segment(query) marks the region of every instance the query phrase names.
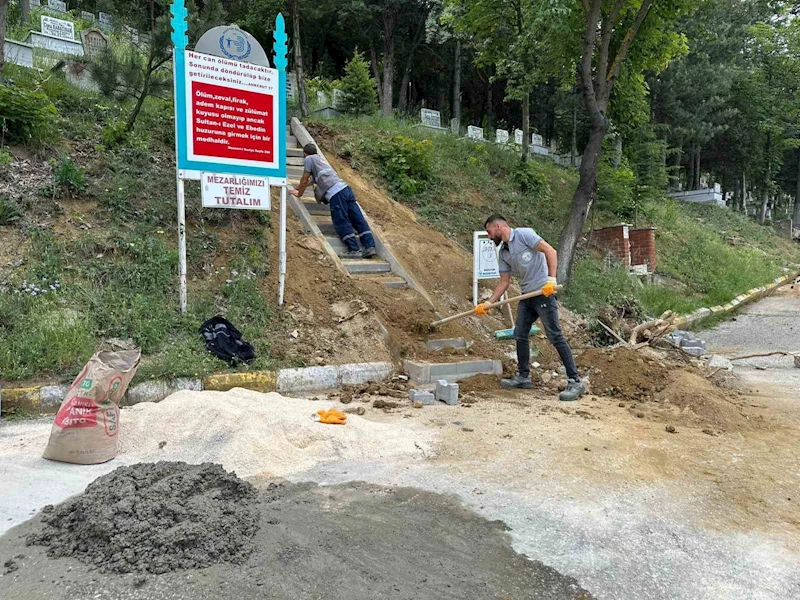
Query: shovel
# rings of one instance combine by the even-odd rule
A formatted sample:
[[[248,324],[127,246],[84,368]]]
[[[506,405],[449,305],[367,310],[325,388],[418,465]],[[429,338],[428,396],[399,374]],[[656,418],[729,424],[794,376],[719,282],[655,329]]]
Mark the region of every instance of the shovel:
[[[542,294],[542,290],[540,289],[536,291],[527,293],[491,304],[486,307],[490,309],[501,307],[516,301],[519,301],[543,295]],[[431,323],[429,327],[434,328],[449,322],[469,316],[474,315],[474,309],[473,309]],[[556,291],[558,291],[563,287],[560,285],[556,285]]]

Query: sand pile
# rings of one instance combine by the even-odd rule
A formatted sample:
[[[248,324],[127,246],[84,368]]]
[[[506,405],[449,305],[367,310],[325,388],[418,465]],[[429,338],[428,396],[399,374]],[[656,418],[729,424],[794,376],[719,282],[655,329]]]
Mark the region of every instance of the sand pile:
[[[642,353],[625,348],[605,349],[593,348],[584,351],[575,357],[580,371],[587,374],[591,382],[591,390],[593,394],[631,400],[646,401],[652,399],[653,395],[666,387],[670,370],[662,363]]]
[[[121,467],[91,483],[82,494],[56,507],[45,507],[40,531],[28,534],[26,544],[47,546],[50,557],[73,557],[106,571],[122,573],[149,571],[158,574],[180,569],[199,568],[222,562],[241,563],[253,551],[252,539],[258,528],[255,487],[214,464],[193,465],[177,462],[161,462]]]
[[[159,403],[143,403],[124,410],[121,417],[121,457],[149,461],[165,458],[193,463],[215,462],[243,477],[259,474],[280,476],[307,469],[321,462],[339,460],[353,460],[404,455],[422,455],[428,453],[433,441],[432,434],[420,426],[407,421],[391,424],[375,422],[357,415],[349,415],[345,426],[320,424],[312,420],[312,415],[320,410],[341,407],[339,403],[287,398],[276,393],[264,394],[242,389],[235,389],[227,392],[177,392]]]

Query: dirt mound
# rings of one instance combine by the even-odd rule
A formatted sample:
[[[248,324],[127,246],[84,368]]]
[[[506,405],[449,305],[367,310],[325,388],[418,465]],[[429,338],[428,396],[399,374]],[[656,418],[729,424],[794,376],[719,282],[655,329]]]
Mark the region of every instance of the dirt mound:
[[[706,428],[712,431],[738,431],[756,428],[764,422],[761,416],[748,414],[745,403],[738,400],[738,394],[718,388],[704,377],[695,373],[684,371],[675,371],[669,377],[668,384],[658,396],[659,404],[657,408],[653,406],[653,413],[661,421],[689,426]]]
[[[502,390],[500,383],[500,378],[494,375],[480,374],[464,379],[459,382],[459,391],[463,394],[475,394],[480,395],[497,392]]]
[[[592,392],[596,395],[642,401],[652,399],[653,395],[666,387],[670,371],[665,364],[641,353],[625,348],[606,349],[592,348],[580,353],[575,359],[581,371],[586,373],[590,379]]]
[[[253,486],[214,464],[191,465],[181,462],[161,462],[121,467],[91,483],[82,494],[56,507],[46,506],[41,531],[28,534],[26,544],[47,546],[50,557],[73,557],[107,571],[122,573],[149,571],[158,574],[180,569],[200,568],[222,562],[241,563],[253,550],[252,539],[258,528],[258,512],[255,505],[256,491]]]

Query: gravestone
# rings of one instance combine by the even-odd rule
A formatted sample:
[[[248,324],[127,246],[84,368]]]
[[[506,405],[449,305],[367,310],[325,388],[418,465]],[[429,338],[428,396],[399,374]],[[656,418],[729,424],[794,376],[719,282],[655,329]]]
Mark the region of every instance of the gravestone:
[[[40,7],[41,5],[41,0],[29,0],[29,4],[31,8],[36,7]]]
[[[297,79],[295,73],[287,73],[286,82],[286,93],[288,98],[292,99],[296,99],[297,89]]]
[[[515,129],[514,136],[515,144],[520,145],[524,144],[523,143],[523,131],[519,129]]]
[[[532,141],[533,145],[539,146],[543,146],[543,138],[541,135],[533,133],[532,137]]]
[[[450,121],[450,128],[452,133],[456,135],[460,134],[460,123],[459,119],[453,118]]]
[[[334,89],[332,93],[333,95],[333,107],[339,109],[343,109],[345,104],[345,94],[343,90],[338,89]]]
[[[139,33],[137,29],[124,25],[123,28],[134,44],[138,44],[139,40]]]
[[[95,14],[87,11],[81,11],[80,15],[82,19],[88,21],[93,22],[97,19],[96,18]]]
[[[317,104],[321,106],[326,106],[330,105],[330,99],[328,95],[323,91],[319,90],[317,93]]]
[[[504,144],[508,143],[509,135],[508,131],[498,129],[496,132],[496,143],[500,144]]]
[[[85,55],[89,57],[95,57],[103,53],[109,47],[109,38],[100,29],[92,28],[83,31],[80,33]]]
[[[483,140],[483,129],[479,127],[469,125],[467,131],[467,137],[477,140]]]
[[[63,13],[67,13],[67,8],[66,3],[61,0],[48,0],[47,7],[55,11]]]
[[[98,20],[101,27],[105,29],[113,29],[113,15],[107,13],[101,12],[98,13]]]
[[[439,111],[432,110],[423,108],[420,113],[421,119],[422,124],[428,127],[441,128],[441,116]]]
[[[75,37],[74,32],[74,24],[70,21],[58,19],[44,15],[41,15],[41,33],[61,39],[74,41]]]

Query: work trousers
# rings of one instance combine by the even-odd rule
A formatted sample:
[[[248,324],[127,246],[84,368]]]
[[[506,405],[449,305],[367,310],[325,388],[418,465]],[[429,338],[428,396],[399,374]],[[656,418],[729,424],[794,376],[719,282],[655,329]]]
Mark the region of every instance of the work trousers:
[[[517,320],[514,332],[515,336],[519,376],[530,377],[530,333],[535,320],[540,320],[546,336],[549,341],[556,349],[570,379],[580,380],[571,349],[560,328],[558,316],[558,304],[556,294],[548,297],[542,296],[535,297],[520,301],[517,312]]]
[[[350,187],[346,187],[330,199],[330,208],[334,229],[349,251],[359,251],[359,241],[364,248],[374,248],[375,244],[371,230],[362,213],[354,195]]]

